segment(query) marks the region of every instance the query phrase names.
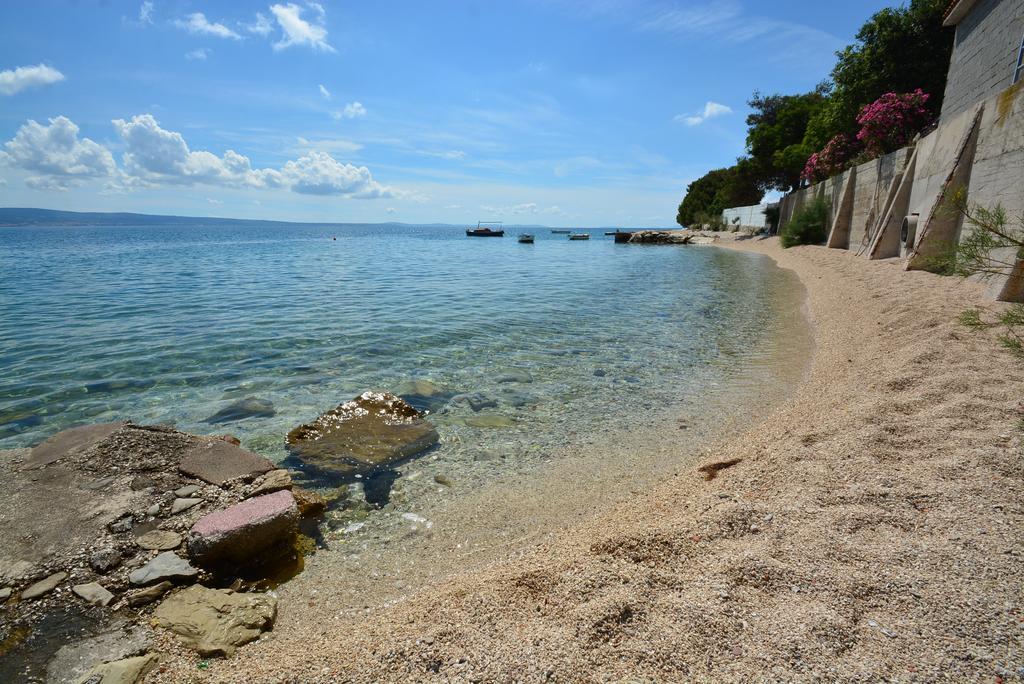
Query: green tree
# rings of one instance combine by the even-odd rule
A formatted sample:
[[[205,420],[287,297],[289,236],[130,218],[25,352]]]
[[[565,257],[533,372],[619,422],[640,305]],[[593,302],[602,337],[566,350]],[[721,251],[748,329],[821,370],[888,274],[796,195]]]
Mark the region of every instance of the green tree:
[[[736,206],[745,206],[758,203],[763,195],[758,185],[750,160],[740,160],[735,166],[713,170],[688,185],[686,194],[679,206],[676,221],[683,227],[699,223],[707,223],[707,217],[720,215],[723,209]]]
[[[799,186],[800,176],[808,157],[816,150],[804,142],[809,121],[825,106],[826,98],[823,87],[819,86],[815,91],[800,95],[763,95],[756,91],[748,103],[753,111],[747,117],[748,132],[746,141],[749,158],[760,188],[764,191],[774,189],[784,191],[795,189]]]
[[[954,35],[953,28],[942,26],[942,18],[949,0],[911,0],[908,6],[884,9],[874,14],[858,31],[855,43],[836,53],[838,59],[831,75],[831,82],[824,91],[828,96],[827,102],[814,115],[808,125],[804,144],[813,151],[822,149],[831,138],[840,133],[851,135],[857,131],[856,118],[861,107],[874,101],[887,92],[911,92],[918,88],[929,94],[928,107],[936,117],[941,108]]]

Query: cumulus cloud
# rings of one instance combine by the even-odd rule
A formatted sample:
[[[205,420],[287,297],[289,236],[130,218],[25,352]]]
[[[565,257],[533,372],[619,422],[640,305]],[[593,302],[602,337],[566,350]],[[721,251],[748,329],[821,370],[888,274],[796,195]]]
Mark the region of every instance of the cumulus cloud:
[[[294,192],[315,195],[336,195],[349,196],[361,199],[369,199],[394,196],[393,191],[374,181],[367,167],[356,167],[351,164],[338,162],[326,152],[312,150],[297,160],[288,161],[280,171],[285,181]]]
[[[154,9],[154,2],[147,0],[141,3],[138,16],[138,22],[142,25],[153,24],[152,16]]]
[[[188,15],[186,19],[181,19],[175,20],[174,24],[178,27],[185,30],[194,35],[208,35],[223,38],[228,38],[237,40],[242,37],[237,33],[221,23],[210,22],[201,11]]]
[[[332,96],[330,92],[324,85],[320,84],[318,87],[320,93],[325,99],[330,100]]]
[[[348,104],[341,110],[332,113],[332,117],[337,120],[344,119],[353,119],[365,116],[367,112],[366,108],[360,102],[356,101]]]
[[[718,103],[709,100],[705,105],[702,113],[694,115],[677,115],[674,119],[676,122],[683,123],[689,126],[697,126],[709,119],[719,116],[732,113],[732,109],[726,105]]]
[[[8,165],[37,175],[26,178],[26,183],[31,187],[42,189],[65,189],[85,179],[110,177],[116,173],[116,165],[109,150],[88,138],[78,139],[79,127],[63,115],[49,120],[49,125],[42,125],[31,119],[19,129],[13,138],[4,145],[4,152],[0,154],[0,161]]]
[[[190,61],[205,61],[211,52],[208,48],[199,48],[194,50],[190,51],[185,54],[185,58]]]
[[[0,94],[7,95],[13,95],[24,89],[32,87],[52,84],[64,80],[64,75],[59,71],[44,64],[39,65],[18,67],[12,70],[6,70],[0,71]]]
[[[257,11],[255,21],[251,24],[244,25],[245,30],[251,33],[265,37],[273,31],[273,26],[268,17]]]
[[[312,23],[302,18],[303,8],[293,3],[271,5],[270,9],[282,31],[282,36],[280,40],[272,45],[275,50],[279,50],[298,45],[306,45],[315,50],[326,52],[335,52],[334,48],[327,42],[327,30],[324,25],[325,15],[323,7],[317,3],[311,2],[308,6],[315,11],[318,16]]]

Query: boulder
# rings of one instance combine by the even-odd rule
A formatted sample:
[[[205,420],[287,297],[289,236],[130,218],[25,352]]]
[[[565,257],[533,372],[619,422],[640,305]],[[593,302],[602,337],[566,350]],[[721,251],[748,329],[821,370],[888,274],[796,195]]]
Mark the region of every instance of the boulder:
[[[203,421],[208,424],[219,424],[257,417],[270,417],[277,415],[272,402],[254,397],[248,397],[236,401],[218,411]]]
[[[378,468],[420,453],[436,444],[440,440],[437,430],[420,412],[397,396],[389,393],[368,392],[323,414],[312,422],[293,429],[287,436],[287,446],[291,453],[306,464],[326,472],[347,477],[371,472]]]
[[[32,599],[40,597],[50,592],[58,586],[62,581],[68,577],[68,573],[64,572],[57,572],[31,585],[21,592],[21,599]]]
[[[98,665],[88,672],[77,684],[135,684],[144,680],[145,676],[158,665],[161,655],[154,653],[143,655]]]
[[[187,451],[180,462],[179,469],[182,473],[202,480],[211,484],[219,485],[237,478],[253,478],[277,468],[271,461],[227,442],[217,439],[204,440]]]
[[[270,494],[251,498],[225,509],[206,515],[194,524],[189,534],[187,545],[190,556],[197,562],[207,566],[225,563],[243,563],[272,547],[292,541],[296,532],[299,515],[295,499],[290,491],[284,490]]]
[[[73,586],[72,591],[88,603],[99,606],[107,606],[115,596],[112,593],[96,582],[90,582]]]
[[[325,498],[318,493],[299,487],[293,487],[292,492],[298,508],[299,514],[301,518],[309,518],[321,515],[326,511],[327,502]]]
[[[140,568],[132,572],[129,576],[129,580],[133,585],[142,586],[158,583],[166,580],[170,581],[179,580],[194,580],[198,574],[198,570],[191,565],[188,561],[178,556],[172,550],[161,553]]]
[[[172,595],[156,608],[153,616],[158,624],[179,636],[184,643],[195,650],[202,656],[229,656],[240,646],[257,638],[264,631],[271,628],[276,617],[277,599],[268,594],[238,594],[226,589],[217,590],[194,585]]]
[[[136,539],[136,542],[142,549],[163,551],[175,549],[181,544],[183,540],[181,535],[175,532],[166,530],[153,530],[142,535]]]

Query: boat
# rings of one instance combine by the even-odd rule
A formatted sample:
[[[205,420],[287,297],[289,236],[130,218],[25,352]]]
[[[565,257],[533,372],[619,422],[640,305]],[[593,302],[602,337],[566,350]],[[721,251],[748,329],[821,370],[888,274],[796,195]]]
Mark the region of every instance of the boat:
[[[611,234],[614,235],[614,243],[619,244],[628,243],[633,234],[632,232],[626,231],[617,231]]]
[[[589,240],[590,236],[589,233],[575,233],[569,235],[569,240]]]
[[[466,235],[472,237],[503,237],[504,233],[501,222],[478,222],[476,229],[470,228],[466,228]]]
[[[518,242],[524,244],[534,244],[534,236],[531,234],[524,234],[518,234]]]
[[[566,229],[552,229],[551,232],[553,234],[567,234],[571,233],[571,231]]]

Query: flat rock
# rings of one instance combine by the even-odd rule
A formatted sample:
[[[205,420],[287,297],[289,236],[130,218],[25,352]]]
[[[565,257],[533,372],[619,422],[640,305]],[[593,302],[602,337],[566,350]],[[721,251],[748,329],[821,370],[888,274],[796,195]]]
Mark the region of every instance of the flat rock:
[[[107,606],[115,596],[112,593],[96,582],[85,583],[87,584],[74,585],[71,590],[88,603],[99,606]]]
[[[40,597],[55,589],[62,581],[68,577],[68,573],[64,572],[57,572],[31,585],[21,592],[21,599],[31,599]]]
[[[451,403],[455,405],[468,405],[475,413],[488,408],[494,408],[498,406],[498,400],[478,392],[460,394],[452,397]]]
[[[185,498],[190,497],[197,492],[201,488],[197,485],[187,485],[174,490],[174,494],[178,497]]]
[[[89,671],[77,684],[135,684],[144,680],[145,676],[157,666],[161,658],[160,654],[154,653],[101,664]]]
[[[443,407],[454,394],[429,380],[421,379],[414,379],[402,383],[395,388],[394,394],[398,395],[406,402],[421,412],[436,411]]]
[[[74,641],[61,647],[46,665],[46,684],[66,684],[81,681],[90,670],[102,664],[117,661],[144,654],[152,647],[153,636],[151,631],[141,626],[131,624],[125,620],[117,620],[110,627],[99,634],[88,638]],[[97,680],[105,682],[110,680]]]
[[[32,570],[33,564],[27,561],[19,560],[8,564],[0,569],[0,581],[15,581],[20,579]]]
[[[38,468],[55,462],[65,456],[80,452],[104,440],[123,426],[122,422],[107,423],[81,426],[62,431],[52,436],[32,449],[25,464],[24,469]]]
[[[200,498],[176,498],[172,503],[171,510],[171,514],[175,515],[188,509],[202,502],[204,500]]]
[[[265,475],[256,483],[256,487],[253,491],[250,496],[257,496],[271,493],[285,489],[291,489],[293,484],[290,473],[284,469],[278,469],[269,472]]]
[[[528,372],[518,369],[511,369],[503,372],[496,377],[495,381],[499,383],[533,383],[533,377]]]
[[[203,421],[208,424],[219,424],[257,417],[271,417],[277,414],[273,405],[269,400],[260,399],[256,397],[248,397],[238,400],[223,408]]]
[[[224,563],[243,563],[273,546],[290,541],[296,533],[299,514],[295,499],[290,491],[283,490],[273,493],[248,499],[225,509],[206,515],[195,523],[190,531],[187,544],[190,556],[197,562],[204,565],[214,565]]]
[[[142,549],[163,551],[175,549],[182,543],[183,539],[181,535],[175,532],[166,530],[153,530],[142,535],[136,539],[136,542]]]
[[[463,421],[467,426],[481,428],[505,428],[515,426],[515,421],[508,417],[497,414],[479,414],[464,418]]]
[[[4,601],[10,597],[12,593],[12,589],[9,587],[0,588],[0,601]]]
[[[389,393],[366,392],[359,396],[325,413],[312,422],[298,427],[288,433],[287,444],[289,451],[303,462],[318,469],[342,476],[370,473],[378,468],[420,453],[436,444],[440,440],[436,428],[418,411],[399,397]]]
[[[191,565],[188,561],[178,556],[170,550],[161,553],[140,568],[132,572],[129,576],[129,580],[133,585],[141,586],[153,584],[167,580],[194,580],[198,574],[198,570]]]
[[[160,598],[169,590],[174,586],[170,581],[164,581],[150,587],[132,592],[127,597],[128,604],[132,607],[136,607],[149,604]]]
[[[229,656],[240,646],[257,638],[264,631],[271,628],[276,617],[277,599],[268,594],[238,594],[226,589],[217,590],[194,585],[172,595],[157,607],[153,616],[158,624],[176,634],[184,643],[198,652],[202,656]]]
[[[211,484],[219,485],[237,478],[253,478],[277,468],[271,461],[227,442],[217,439],[202,442],[188,450],[179,464],[179,469],[182,473],[202,480]]]

